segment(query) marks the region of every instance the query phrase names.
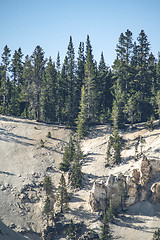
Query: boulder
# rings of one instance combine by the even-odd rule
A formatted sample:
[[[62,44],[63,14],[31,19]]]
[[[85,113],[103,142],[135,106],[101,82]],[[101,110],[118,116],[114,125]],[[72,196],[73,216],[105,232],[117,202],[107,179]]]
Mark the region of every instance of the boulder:
[[[144,185],[145,186],[151,179],[153,177],[152,172],[152,167],[149,160],[148,160],[146,156],[143,156],[143,159],[141,165],[141,185]]]
[[[151,187],[152,197],[153,204],[154,202],[155,204],[159,202],[160,202],[160,182],[158,182],[154,183]]]

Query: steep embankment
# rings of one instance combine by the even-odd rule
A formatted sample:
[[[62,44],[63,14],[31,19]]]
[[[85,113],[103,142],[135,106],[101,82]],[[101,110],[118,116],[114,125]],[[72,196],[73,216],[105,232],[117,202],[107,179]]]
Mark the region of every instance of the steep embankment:
[[[40,233],[46,223],[42,214],[45,197],[42,187],[42,183],[45,175],[47,174],[51,176],[56,191],[60,177],[59,164],[62,158],[64,147],[69,141],[71,131],[62,126],[45,124],[23,119],[10,117],[0,116],[0,198],[1,202],[0,215],[2,221],[16,231],[24,233],[28,231]],[[135,153],[135,143],[138,136],[143,135],[146,141],[143,147],[143,151],[147,157],[159,161],[160,141],[160,129],[158,128],[151,132],[145,129],[143,124],[139,124],[134,131],[121,133],[128,142],[122,153],[123,159],[123,163],[116,167],[112,168],[105,168],[105,158],[108,140],[111,133],[111,129],[108,125],[98,126],[91,129],[88,136],[82,142],[82,148],[86,156],[82,168],[84,175],[84,186],[81,190],[77,191],[68,190],[72,193],[69,205],[70,209],[65,215],[65,219],[72,219],[76,222],[83,221],[88,227],[99,231],[100,222],[98,213],[93,213],[89,204],[89,196],[94,181],[104,179],[111,174],[117,175],[122,172],[126,175],[130,175],[133,169],[140,169],[141,159],[135,162],[133,158]],[[116,220],[116,224],[111,225],[114,235],[126,240],[138,238],[148,240],[152,238],[153,233],[160,223],[157,213],[159,209],[158,205],[154,206],[146,201],[141,203],[133,205],[129,210],[127,214]],[[39,239],[39,235],[27,235],[31,239]],[[47,137],[48,132],[51,132],[51,138]],[[44,147],[41,146],[41,138],[44,143]]]
[[[33,231],[40,233],[45,223],[42,214],[45,196],[43,195],[42,186],[41,186],[44,177],[47,173],[51,174],[54,185],[57,186],[59,181],[60,175],[58,171],[58,167],[61,160],[62,154],[65,144],[69,141],[70,131],[62,127],[54,125],[48,125],[34,121],[25,120],[23,119],[0,116],[0,191],[0,197],[1,201],[0,216],[5,224],[8,226],[14,226],[15,230],[20,232]],[[51,131],[51,138],[47,138],[46,135]],[[41,147],[41,138],[44,143],[44,147]]]

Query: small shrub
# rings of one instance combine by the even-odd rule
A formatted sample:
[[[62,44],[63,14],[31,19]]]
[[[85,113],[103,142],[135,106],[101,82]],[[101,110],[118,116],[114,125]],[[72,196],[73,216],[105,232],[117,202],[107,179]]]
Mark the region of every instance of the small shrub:
[[[130,139],[128,139],[125,147],[127,151],[128,150],[131,148]]]
[[[153,121],[154,119],[152,115],[150,119],[150,121],[149,119],[146,123],[146,127],[149,131],[153,131],[154,127],[153,125]]]
[[[160,238],[160,228],[159,228],[154,232],[152,240],[159,240]]]
[[[44,143],[45,143],[41,138],[40,142],[40,146],[43,147],[44,147]]]
[[[51,138],[51,132],[48,132],[47,137],[50,138]]]

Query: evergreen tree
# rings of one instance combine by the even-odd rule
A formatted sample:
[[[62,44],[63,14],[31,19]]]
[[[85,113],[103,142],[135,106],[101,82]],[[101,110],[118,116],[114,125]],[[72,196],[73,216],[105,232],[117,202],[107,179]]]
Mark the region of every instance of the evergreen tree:
[[[113,164],[117,164],[121,163],[122,159],[121,157],[122,145],[122,138],[119,134],[117,130],[115,129],[113,133],[110,137],[108,143],[106,157],[107,163],[113,165]]]
[[[154,232],[152,240],[160,240],[160,228],[159,228]]]
[[[71,218],[69,226],[67,230],[68,230],[68,234],[69,240],[75,240],[76,238],[76,234],[75,227],[73,223],[73,221]]]
[[[61,68],[60,70],[61,65],[60,60],[60,56],[59,52],[58,52],[56,64],[57,77],[56,86],[56,116],[59,124],[61,120],[62,102],[63,104],[62,94],[62,90],[61,75]]]
[[[137,112],[136,109],[137,107],[136,102],[135,95],[132,95],[129,97],[128,98],[127,104],[126,102],[124,109],[124,112],[126,116],[124,117],[128,120],[126,121],[129,121],[131,125],[131,128],[133,128],[133,123],[137,120],[138,120]]]
[[[96,122],[97,114],[97,98],[96,79],[96,73],[95,64],[93,59],[92,50],[89,40],[89,36],[87,36],[87,39],[88,43],[86,53],[87,53],[87,57],[85,67],[85,80],[84,80],[86,96],[86,105],[87,119],[89,124],[94,123]]]
[[[4,50],[2,56],[2,69],[1,86],[0,90],[1,96],[1,111],[4,115],[7,111],[7,108],[9,100],[9,77],[10,63],[11,51],[8,47],[7,44],[4,48]]]
[[[81,162],[83,158],[83,154],[80,147],[80,144],[79,140],[77,140],[76,145],[75,153],[73,163],[70,170],[71,175],[71,179],[72,185],[74,188],[80,188],[82,186],[82,182],[83,176],[81,169],[82,167],[82,162]]]
[[[60,180],[58,190],[57,200],[58,204],[60,207],[60,212],[63,213],[65,209],[66,210],[68,207],[68,203],[69,199],[67,191],[65,179],[63,174],[62,173]]]
[[[21,112],[23,116],[29,118],[27,117],[32,118],[31,114],[32,116],[31,109],[33,108],[32,104],[34,101],[34,97],[32,93],[33,85],[33,68],[31,62],[31,58],[27,55],[25,58],[23,69],[23,71],[22,75],[23,81],[20,98],[21,99],[20,114]]]
[[[101,229],[100,239],[103,240],[110,240],[114,238],[112,237],[110,229],[109,224],[108,218],[106,214],[104,214],[102,222]]]
[[[151,116],[155,116],[156,114],[156,95],[159,87],[157,81],[157,67],[156,60],[153,54],[154,53],[150,53],[148,60],[148,78],[151,79],[150,84],[151,84],[150,89],[151,93],[149,94],[151,94],[150,99],[148,99],[149,104],[153,105],[152,106],[152,107],[149,118],[151,118]]]
[[[20,115],[20,94],[22,90],[23,79],[22,74],[23,76],[23,63],[22,59],[23,55],[20,47],[17,52],[17,50],[16,50],[13,56],[12,61],[11,67],[12,77],[12,87],[11,98],[9,106],[9,110],[10,114],[17,116]]]
[[[129,91],[129,88],[130,82],[132,78],[130,66],[132,53],[133,49],[132,36],[132,32],[129,30],[128,30],[124,33],[126,34],[121,33],[118,44],[117,45],[116,51],[117,53],[117,58],[114,63],[113,67],[115,75],[115,77],[121,86],[121,90],[127,95]],[[116,86],[116,83],[115,84]]]
[[[75,99],[75,85],[76,81],[75,76],[76,69],[75,60],[74,45],[73,47],[72,37],[70,37],[69,46],[68,44],[67,59],[67,66],[66,64],[67,70],[67,83],[66,88],[67,86],[67,92],[65,104],[65,111],[67,114],[66,113],[67,122],[72,125],[74,122],[76,111],[76,107],[75,109],[76,104]]]
[[[49,60],[45,69],[45,75],[43,83],[43,87],[41,95],[42,108],[43,112],[43,119],[48,122],[52,122],[56,120],[56,80],[57,74],[56,76],[56,71],[54,63],[52,63],[52,59],[50,57]]]
[[[133,46],[132,33],[128,28],[126,32],[125,31],[124,40],[124,45],[125,53],[124,60],[126,65],[129,66],[129,63],[130,65],[133,50]]]
[[[157,87],[159,90],[160,86],[160,51],[158,54],[158,58],[156,68],[156,81]]]
[[[116,47],[117,56],[117,60],[119,60],[123,62],[124,62],[125,50],[124,44],[125,42],[125,37],[123,33],[121,33],[119,39],[118,43]]]
[[[160,123],[160,90],[158,90],[157,93],[156,97],[157,111],[159,118],[159,125]]]
[[[109,69],[106,65],[104,59],[103,53],[102,51],[100,62],[98,68],[97,80],[98,92],[98,110],[99,110],[98,114],[100,117],[100,122],[105,123],[103,122],[109,121],[110,116],[109,115],[108,113],[110,112],[112,107],[112,103],[113,97],[111,91],[112,84],[111,79],[112,79],[111,72]]]
[[[80,111],[78,115],[78,118],[76,124],[77,122],[77,134],[79,139],[83,138],[86,135],[87,131],[87,115],[86,100],[85,87],[83,84],[81,91],[81,96],[80,107]]]
[[[149,117],[150,119],[150,112],[152,115],[152,107],[150,101],[152,94],[151,90],[152,86],[152,80],[149,76],[148,71],[148,62],[150,47],[149,48],[150,45],[147,39],[147,35],[145,34],[144,30],[142,30],[139,35],[138,38],[138,45],[137,49],[138,53],[138,60],[137,73],[137,77],[136,75],[138,86],[139,84],[138,89],[140,91],[141,97],[139,104],[140,106],[141,117],[141,121],[146,121]]]
[[[51,218],[52,220],[54,213],[54,211],[52,202],[48,196],[46,197],[48,198],[46,198],[44,207],[43,212],[46,216],[47,218],[47,225],[48,227],[49,218]]]
[[[128,198],[127,190],[125,181],[121,178],[120,180],[119,178],[118,184],[119,188],[118,189],[118,194],[120,197],[121,201],[120,206],[123,212],[126,203],[126,199]]]
[[[60,109],[59,107],[60,117],[62,122],[67,123],[68,121],[67,115],[68,109],[66,106],[67,104],[68,88],[68,76],[67,69],[68,61],[68,57],[66,56],[64,60],[64,61],[61,72],[59,86],[59,90],[61,94],[60,94],[61,96],[60,101],[61,99],[60,104]]]
[[[81,95],[81,90],[82,86],[84,83],[84,71],[85,65],[84,48],[84,43],[82,42],[80,42],[78,52],[77,64],[76,73],[76,77],[75,92],[75,96],[76,112],[76,117],[78,114],[79,109],[80,105]]]
[[[36,120],[39,121],[41,118],[41,101],[40,103],[41,96],[41,92],[43,80],[44,73],[45,67],[44,53],[43,49],[39,46],[37,46],[34,51],[32,56],[33,68],[33,77],[34,87],[33,89],[34,101],[33,105],[34,109],[34,115]]]
[[[112,119],[114,128],[123,128],[124,126],[124,104],[125,102],[124,97],[125,95],[118,80],[117,79],[117,83],[114,86],[114,96],[115,98],[113,102],[112,113]]]
[[[23,64],[24,66],[23,62],[22,57],[23,59],[23,54],[21,48],[19,48],[18,51],[16,50],[13,56],[12,60],[11,69],[13,82],[17,87],[19,93],[20,93],[22,84],[23,84],[23,76],[22,78],[23,72]]]
[[[71,163],[74,159],[75,153],[75,148],[72,137],[70,137],[69,145],[68,143],[65,147],[65,150],[63,156],[61,164],[60,162],[60,166],[59,168],[60,170],[65,172],[69,170]]]
[[[141,150],[141,155],[143,152],[143,147],[146,142],[143,136],[140,135],[139,137],[139,141]]]
[[[137,39],[138,41],[138,49],[137,47],[138,53],[138,64],[141,69],[144,68],[148,67],[147,66],[147,63],[149,55],[150,47],[150,43],[148,41],[147,36],[144,31],[145,30],[141,30]]]
[[[52,181],[50,176],[45,176],[43,182],[43,188],[45,189],[47,197],[48,196],[52,196],[53,194],[53,186]]]
[[[85,59],[85,63],[87,61],[87,57],[89,53],[92,54],[92,48],[89,35],[87,35],[86,46]]]

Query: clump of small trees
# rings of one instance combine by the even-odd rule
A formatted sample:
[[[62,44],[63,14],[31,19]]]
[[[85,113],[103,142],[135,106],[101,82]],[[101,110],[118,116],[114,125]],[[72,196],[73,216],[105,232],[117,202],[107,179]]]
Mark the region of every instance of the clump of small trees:
[[[120,136],[117,129],[115,129],[113,133],[109,138],[107,149],[106,156],[106,166],[110,165],[113,166],[115,164],[120,164],[122,160],[121,154],[123,141],[122,137]]]
[[[83,154],[81,150],[80,143],[78,140],[74,143],[72,137],[70,137],[70,140],[68,144],[66,145],[62,160],[62,161],[59,168],[61,171],[68,172],[69,174],[69,179],[71,183],[71,185],[75,188],[79,188],[82,186],[82,182],[83,176],[81,169],[82,166]]]

